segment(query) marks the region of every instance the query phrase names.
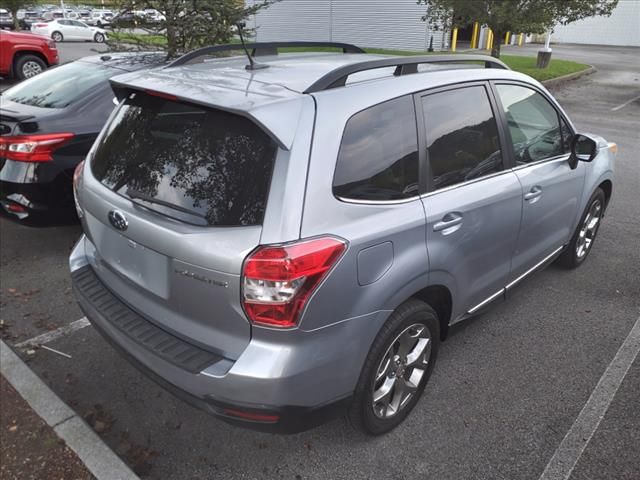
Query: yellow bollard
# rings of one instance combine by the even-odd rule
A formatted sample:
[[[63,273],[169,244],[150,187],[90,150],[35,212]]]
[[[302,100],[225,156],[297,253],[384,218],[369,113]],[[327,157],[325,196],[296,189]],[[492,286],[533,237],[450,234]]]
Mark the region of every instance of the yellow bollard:
[[[505,45],[509,45],[510,44],[510,40],[511,34],[512,33],[508,32],[505,35],[505,42],[504,40]]]
[[[524,38],[524,34],[522,33],[519,34],[518,42],[518,46],[522,46]]]
[[[478,22],[474,22],[473,27],[471,43],[471,49],[475,49],[479,47],[478,42],[479,44],[479,26]]]
[[[486,48],[487,50],[492,49],[493,43],[493,33],[491,29],[488,29],[486,39]]]
[[[458,31],[458,27],[454,27],[452,31],[451,44],[451,51],[454,52],[456,51],[457,41]]]

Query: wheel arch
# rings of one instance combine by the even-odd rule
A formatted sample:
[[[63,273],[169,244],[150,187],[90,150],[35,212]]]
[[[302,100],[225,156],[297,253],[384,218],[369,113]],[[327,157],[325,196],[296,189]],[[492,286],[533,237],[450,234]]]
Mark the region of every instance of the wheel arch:
[[[440,327],[440,336],[441,340],[445,340],[447,336],[449,324],[451,317],[453,304],[453,300],[451,292],[445,285],[430,285],[413,294],[410,298],[416,298],[430,305],[436,312],[438,316]]]
[[[610,179],[606,179],[599,184],[597,188],[598,188],[602,189],[605,194],[605,211],[609,204],[613,191],[613,184],[611,180]]]
[[[17,63],[22,56],[31,55],[37,57],[42,60],[47,67],[51,67],[46,57],[40,52],[32,50],[19,50],[15,52],[14,57],[11,64],[12,66],[12,73],[14,73],[15,75]]]

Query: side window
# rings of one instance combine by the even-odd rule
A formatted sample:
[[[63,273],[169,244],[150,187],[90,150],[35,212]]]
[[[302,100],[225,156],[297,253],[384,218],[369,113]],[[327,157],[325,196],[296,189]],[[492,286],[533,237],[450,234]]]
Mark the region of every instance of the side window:
[[[431,168],[434,188],[438,189],[450,186],[497,172],[503,169],[502,157],[496,121],[489,100],[486,89],[482,86],[475,86],[426,95],[422,99],[429,163]]]
[[[338,157],[333,184],[333,192],[337,197],[349,199],[379,201],[405,199],[418,195],[418,167],[417,136],[414,104],[411,96],[407,96],[385,102],[355,114],[346,124]]]
[[[539,93],[532,89],[523,86],[503,84],[495,86],[504,109],[513,145],[516,163],[520,165],[534,162],[561,155],[567,151],[567,142],[563,138],[563,129],[560,124],[560,116],[554,107]],[[566,123],[563,128],[569,131]]]

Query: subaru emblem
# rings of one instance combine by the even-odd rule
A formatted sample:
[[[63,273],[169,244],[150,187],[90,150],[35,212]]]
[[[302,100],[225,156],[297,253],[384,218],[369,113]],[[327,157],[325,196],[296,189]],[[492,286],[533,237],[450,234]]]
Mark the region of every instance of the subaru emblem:
[[[123,231],[128,228],[128,221],[123,213],[117,210],[111,210],[108,214],[108,219],[112,226],[118,230]]]

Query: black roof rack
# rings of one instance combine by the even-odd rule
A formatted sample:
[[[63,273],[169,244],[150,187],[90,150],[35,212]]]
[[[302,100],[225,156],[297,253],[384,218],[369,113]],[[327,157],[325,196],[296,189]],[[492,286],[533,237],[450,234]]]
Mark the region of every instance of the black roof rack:
[[[348,77],[355,73],[387,67],[396,67],[394,75],[399,76],[418,72],[417,67],[421,64],[484,62],[485,68],[492,68],[509,69],[509,67],[501,61],[493,57],[484,55],[468,55],[440,55],[393,57],[356,63],[342,66],[326,74],[314,82],[311,86],[306,89],[304,93],[312,93],[338,87],[344,86]]]
[[[273,42],[251,43],[245,44],[246,48],[251,51],[251,57],[271,55],[278,55],[278,48],[312,48],[316,47],[327,48],[335,48],[342,49],[343,53],[366,53],[363,49],[354,45],[345,43],[327,42],[297,41],[289,42]],[[222,45],[208,46],[190,52],[178,58],[169,64],[166,68],[183,65],[201,57],[216,53],[238,50],[242,50],[242,44],[226,44]]]

